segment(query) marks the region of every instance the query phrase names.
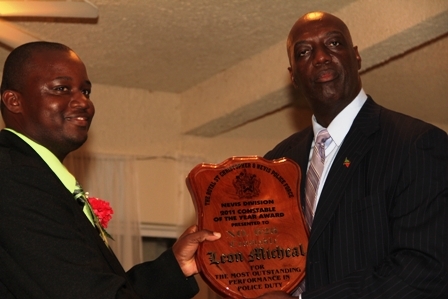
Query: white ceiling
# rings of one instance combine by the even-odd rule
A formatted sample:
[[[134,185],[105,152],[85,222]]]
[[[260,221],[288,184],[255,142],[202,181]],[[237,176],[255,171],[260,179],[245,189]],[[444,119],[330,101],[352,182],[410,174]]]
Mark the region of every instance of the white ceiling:
[[[93,20],[41,18],[3,18],[40,39],[64,43],[74,49],[86,64],[90,79],[95,83],[165,92],[181,93],[253,57],[272,49],[286,56],[285,40],[291,26],[299,16],[311,10],[322,10],[335,13],[347,22],[363,59],[363,72],[373,69],[377,72],[388,72],[387,62],[398,57],[406,59],[408,54],[437,40],[447,40],[448,26],[448,0],[394,0],[382,1],[360,0],[199,0],[89,0],[99,8],[99,19]],[[11,49],[0,43],[0,61],[1,65]],[[447,61],[443,59],[436,71],[447,74]],[[284,104],[279,104],[268,109],[276,109]],[[279,86],[279,92],[285,88]]]
[[[333,11],[355,0],[284,1],[262,0],[227,0],[223,1],[209,0],[90,0],[99,8],[99,19],[93,22],[72,23],[65,19],[61,20],[34,18],[32,22],[12,19],[15,24],[43,40],[57,41],[68,45],[78,53],[87,65],[90,77],[95,82],[121,86],[141,88],[156,91],[181,92],[278,42],[284,41],[288,31],[299,15],[309,10],[317,7],[316,2],[329,11]],[[1,61],[8,52],[2,49],[0,56]]]

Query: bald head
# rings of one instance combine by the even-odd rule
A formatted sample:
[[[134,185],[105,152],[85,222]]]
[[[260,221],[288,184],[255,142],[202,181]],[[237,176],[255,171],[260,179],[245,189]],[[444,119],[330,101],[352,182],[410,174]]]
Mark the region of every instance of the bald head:
[[[349,30],[342,20],[328,13],[318,11],[308,13],[298,19],[291,29],[287,41],[287,49],[290,66],[289,70],[292,82],[295,87],[301,90],[309,102],[317,121],[326,128],[336,116],[354,99],[361,89],[361,80],[359,74],[359,70],[361,66],[361,58],[356,47],[354,47]]]
[[[302,34],[307,31],[308,27],[319,23],[323,26],[329,24],[336,28],[344,35],[347,42],[349,42],[349,46],[353,47],[353,44],[349,29],[343,21],[337,17],[331,14],[325,12],[319,11],[311,12],[304,15],[298,19],[291,29],[287,39],[287,51],[289,59],[291,60],[291,49],[295,42],[297,42],[297,36]]]

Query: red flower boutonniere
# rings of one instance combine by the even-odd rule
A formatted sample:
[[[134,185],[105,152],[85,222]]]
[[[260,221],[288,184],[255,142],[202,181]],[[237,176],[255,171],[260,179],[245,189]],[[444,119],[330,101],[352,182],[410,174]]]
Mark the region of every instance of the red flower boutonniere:
[[[88,197],[89,204],[90,204],[95,215],[98,218],[99,222],[103,228],[107,228],[108,224],[108,223],[111,219],[112,218],[113,210],[108,202],[95,197]]]
[[[88,196],[88,192],[85,192],[85,197],[86,195],[88,203],[87,205],[89,208],[92,215],[94,224],[98,229],[101,237],[107,246],[109,246],[107,238],[114,240],[110,234],[106,230],[108,223],[112,218],[113,210],[108,202],[105,201],[98,198]]]

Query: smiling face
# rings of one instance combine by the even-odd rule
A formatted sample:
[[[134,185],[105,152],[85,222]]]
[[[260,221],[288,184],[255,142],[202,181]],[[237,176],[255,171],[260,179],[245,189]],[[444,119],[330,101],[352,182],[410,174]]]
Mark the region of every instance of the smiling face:
[[[341,20],[330,14],[319,12],[313,12],[305,15],[296,22],[291,30],[288,38],[287,49],[291,67],[289,69],[292,81],[295,86],[302,90],[308,100],[319,123],[327,128],[333,118],[341,111],[354,99],[361,89],[361,82],[358,71],[361,66],[361,60],[357,48],[353,46],[349,31],[346,26]]]
[[[26,69],[23,87],[19,91],[9,90],[3,92],[4,100],[14,117],[7,116],[10,127],[14,129],[47,148],[51,151],[62,161],[68,153],[80,147],[87,139],[87,134],[95,111],[93,104],[90,100],[91,84],[88,78],[85,66],[76,54],[71,51],[42,51],[33,54],[29,64]]]

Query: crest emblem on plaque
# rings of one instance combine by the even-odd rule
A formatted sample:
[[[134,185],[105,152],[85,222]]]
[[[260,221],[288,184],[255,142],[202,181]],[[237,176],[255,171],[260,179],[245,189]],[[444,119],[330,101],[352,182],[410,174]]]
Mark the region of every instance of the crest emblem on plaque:
[[[249,199],[259,196],[260,192],[260,188],[261,182],[259,178],[255,174],[249,173],[244,168],[235,178],[233,181],[233,186],[235,187],[236,193],[240,199],[244,198]]]

